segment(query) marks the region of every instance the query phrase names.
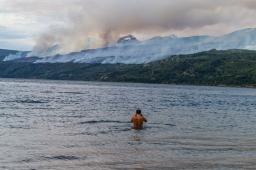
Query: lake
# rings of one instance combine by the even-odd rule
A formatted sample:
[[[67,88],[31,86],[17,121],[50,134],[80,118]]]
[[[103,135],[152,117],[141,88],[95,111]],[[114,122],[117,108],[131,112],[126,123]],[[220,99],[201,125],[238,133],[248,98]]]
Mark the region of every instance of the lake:
[[[60,81],[32,80],[0,79],[0,169],[21,170],[68,170],[72,169],[83,170],[137,169],[136,170],[153,169],[224,169],[256,169],[256,90],[247,88],[162,85],[114,83],[84,82]],[[138,131],[132,130],[130,120],[132,115],[137,108],[141,108],[144,115],[148,120],[144,130]]]

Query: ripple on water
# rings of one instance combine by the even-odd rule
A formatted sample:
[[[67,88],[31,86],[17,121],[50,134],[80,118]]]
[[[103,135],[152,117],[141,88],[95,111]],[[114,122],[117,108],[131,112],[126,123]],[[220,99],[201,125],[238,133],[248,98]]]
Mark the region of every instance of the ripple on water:
[[[56,156],[44,156],[43,158],[47,160],[57,160],[70,161],[82,159],[80,157],[67,155],[58,155]]]
[[[3,101],[1,102],[8,103],[19,103],[23,104],[27,103],[32,104],[38,104],[47,103],[50,101],[41,100],[37,100],[27,99],[23,99],[21,100],[11,100]]]
[[[89,83],[85,83],[49,81],[17,81],[0,82],[0,89],[4,92],[0,96],[0,123],[1,127],[0,150],[0,169],[15,169],[14,164],[21,169],[58,169],[147,169],[242,169],[248,168],[256,169],[256,136],[256,109],[255,105],[256,97],[256,89],[250,89],[184,86],[151,85],[141,84]],[[131,129],[130,117],[137,108],[141,108],[148,121],[143,131],[136,131]],[[17,163],[17,159],[22,161]]]

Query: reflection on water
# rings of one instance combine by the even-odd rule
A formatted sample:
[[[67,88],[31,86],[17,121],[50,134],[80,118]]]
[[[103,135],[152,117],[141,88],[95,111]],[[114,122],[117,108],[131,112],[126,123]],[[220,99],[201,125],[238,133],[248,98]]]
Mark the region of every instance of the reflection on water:
[[[141,137],[138,135],[134,135],[136,136],[133,136],[132,140],[135,141],[140,142],[141,141]]]
[[[210,87],[133,84],[77,82],[63,81],[30,81],[1,79],[0,84],[0,169],[16,169],[21,170],[26,169],[90,169],[178,169],[256,169],[256,102],[256,90],[252,89]],[[131,129],[130,117],[137,108],[141,108],[149,121],[143,130],[138,131]]]

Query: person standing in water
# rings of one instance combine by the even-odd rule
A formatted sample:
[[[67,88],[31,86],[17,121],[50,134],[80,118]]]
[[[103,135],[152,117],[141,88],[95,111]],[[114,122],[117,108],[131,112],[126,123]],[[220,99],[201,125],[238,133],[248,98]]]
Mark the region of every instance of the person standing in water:
[[[131,120],[131,121],[133,124],[133,129],[139,130],[143,129],[143,123],[146,122],[147,122],[147,120],[142,114],[140,109],[136,110],[136,112],[133,116]]]

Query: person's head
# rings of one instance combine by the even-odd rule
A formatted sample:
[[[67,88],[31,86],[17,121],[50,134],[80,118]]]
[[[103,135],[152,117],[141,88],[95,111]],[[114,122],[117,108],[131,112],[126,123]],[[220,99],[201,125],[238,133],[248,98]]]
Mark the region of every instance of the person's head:
[[[136,114],[141,114],[141,110],[139,109],[137,109],[136,112]]]

